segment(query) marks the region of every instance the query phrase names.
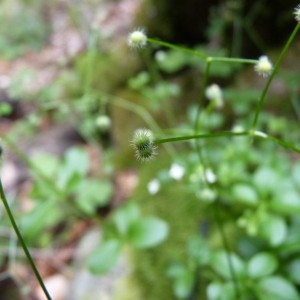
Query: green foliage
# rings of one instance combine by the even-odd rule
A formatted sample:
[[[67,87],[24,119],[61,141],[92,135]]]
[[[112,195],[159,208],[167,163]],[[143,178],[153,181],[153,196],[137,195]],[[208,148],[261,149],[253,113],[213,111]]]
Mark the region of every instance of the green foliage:
[[[144,249],[154,247],[162,242],[166,239],[169,230],[166,222],[156,217],[146,217],[141,215],[139,207],[134,203],[129,203],[124,206],[116,210],[109,221],[106,227],[106,234],[104,240],[100,242],[99,246],[95,248],[88,261],[89,269],[94,273],[99,275],[108,272],[115,266],[122,246],[128,245],[137,249]]]
[[[84,217],[90,217],[95,216],[97,209],[108,204],[113,194],[113,187],[111,181],[107,179],[93,179],[88,177],[89,159],[87,153],[83,149],[77,148],[70,148],[61,159],[48,154],[40,154],[35,156],[32,160],[32,166],[35,171],[40,176],[36,178],[36,183],[32,190],[31,196],[36,202],[32,210],[21,219],[21,227],[27,242],[34,243],[36,236],[46,229],[52,228],[70,216],[78,215]],[[44,240],[46,244],[50,242],[51,232],[48,231],[49,239],[45,233]]]
[[[139,185],[130,200],[119,207],[112,206],[107,218],[101,221],[103,232],[102,240],[87,259],[88,268],[96,275],[104,275],[115,267],[121,255],[127,253],[132,265],[132,273],[129,277],[142,299],[177,299],[242,300],[299,299],[300,204],[299,200],[300,166],[295,157],[300,153],[298,131],[299,116],[297,72],[282,72],[279,77],[290,93],[291,105],[273,100],[265,110],[264,104],[267,98],[273,99],[277,95],[268,95],[269,88],[300,27],[298,23],[273,66],[264,73],[259,88],[248,84],[237,87],[230,83],[233,77],[238,78],[245,64],[257,70],[259,60],[229,57],[228,52],[239,53],[240,41],[236,31],[232,50],[216,49],[211,45],[188,48],[149,38],[146,43],[154,45],[154,49],[141,49],[149,70],[141,70],[132,76],[137,66],[123,52],[122,48],[108,55],[96,30],[91,29],[87,50],[75,57],[72,66],[61,74],[51,86],[40,92],[34,100],[29,100],[22,87],[23,78],[33,78],[29,71],[19,75],[11,86],[11,96],[26,97],[35,111],[14,125],[15,134],[34,133],[41,128],[42,119],[63,123],[67,119],[74,124],[86,143],[101,144],[104,158],[110,161],[103,166],[103,176],[89,174],[91,161],[84,148],[70,147],[61,158],[54,155],[42,154],[29,158],[17,148],[17,152],[29,168],[34,179],[29,196],[33,201],[31,211],[20,216],[20,226],[28,245],[43,247],[62,241],[72,224],[82,218],[99,222],[99,209],[108,207],[115,191],[110,175],[115,171],[115,159],[110,153],[129,139],[128,130],[133,128],[133,113],[154,132],[153,146],[166,145],[165,150],[160,149],[158,161],[138,168]],[[0,26],[0,55],[15,56],[42,45],[47,29],[40,15],[20,4],[13,14],[8,14],[10,2],[5,0],[0,6],[2,13],[1,22],[9,26]],[[226,31],[232,17],[225,20],[214,20],[208,32],[218,38]],[[222,105],[218,108],[207,94],[207,88],[216,82],[225,87],[220,89]],[[106,112],[112,113],[114,120],[103,135],[97,126],[98,116],[104,116],[111,121]],[[128,110],[128,118],[122,121],[114,111],[115,107]],[[1,103],[0,116],[8,116],[11,112],[11,106]],[[225,11],[242,15],[241,7],[225,7]],[[190,99],[190,84],[201,89]],[[157,122],[147,111],[153,112],[162,122]],[[41,2],[33,2],[41,10]],[[123,165],[131,165],[132,161],[127,160]],[[186,142],[177,147],[174,142]]]

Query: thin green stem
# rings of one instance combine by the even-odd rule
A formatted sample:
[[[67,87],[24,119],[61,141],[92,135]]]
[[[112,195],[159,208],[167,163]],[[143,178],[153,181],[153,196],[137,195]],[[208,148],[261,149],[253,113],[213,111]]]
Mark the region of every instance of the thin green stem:
[[[148,125],[150,128],[157,132],[162,132],[161,128],[153,118],[149,112],[141,106],[138,105],[130,102],[122,98],[117,97],[115,96],[111,96],[107,95],[109,100],[108,101],[114,105],[118,106],[129,111],[131,111],[142,118]],[[171,155],[175,155],[175,151],[172,145],[167,145],[166,149],[169,153]]]
[[[230,57],[209,57],[210,61],[213,62],[218,62],[235,63],[252,64],[256,64],[257,62],[257,60],[251,59],[238,58]]]
[[[196,117],[194,121],[194,129],[195,133],[198,131],[199,127],[199,119],[201,111],[201,107],[203,106],[204,107],[205,89],[206,85],[207,86],[209,75],[211,65],[211,61],[212,60],[208,59],[206,61],[206,66],[205,70],[204,77],[200,93],[200,96],[196,114]],[[203,105],[201,105],[202,103]]]
[[[176,45],[166,42],[158,40],[151,38],[147,38],[147,41],[150,43],[166,47],[172,49],[178,50],[185,53],[195,56],[199,57],[206,60],[208,56],[205,54],[199,51],[188,48],[181,46]]]
[[[90,34],[89,36],[88,47],[86,57],[86,63],[85,76],[84,87],[83,92],[84,90],[84,95],[88,95],[91,91],[93,79],[95,65],[95,61],[97,57],[97,44],[99,36],[98,32],[96,30],[92,29]]]
[[[285,55],[296,35],[300,27],[300,23],[297,23],[297,24],[294,29],[286,43],[281,52],[278,59],[275,64],[274,68],[270,76],[267,81],[267,82],[259,99],[256,110],[252,126],[252,130],[255,130],[256,127],[258,122],[259,115],[262,109],[266,96],[267,93],[275,75],[276,74],[283,59]]]
[[[2,200],[4,206],[8,215],[14,230],[22,247],[24,252],[33,271],[45,295],[48,300],[52,299],[48,291],[38,270],[37,269],[35,264],[32,258],[25,242],[20,231],[19,230],[12,213],[5,195],[1,179],[0,177],[0,196]]]
[[[284,148],[291,150],[295,152],[300,153],[300,148],[299,148],[292,144],[288,142],[274,137],[266,134],[259,131],[255,131],[251,133],[250,133],[253,137],[257,137],[271,141],[276,144],[281,146]]]
[[[186,141],[196,139],[212,138],[227,137],[246,136],[250,135],[249,131],[238,132],[226,131],[222,131],[224,132],[210,133],[198,134],[181,136],[166,138],[161,139],[157,139],[155,140],[155,144],[162,144],[172,142]]]

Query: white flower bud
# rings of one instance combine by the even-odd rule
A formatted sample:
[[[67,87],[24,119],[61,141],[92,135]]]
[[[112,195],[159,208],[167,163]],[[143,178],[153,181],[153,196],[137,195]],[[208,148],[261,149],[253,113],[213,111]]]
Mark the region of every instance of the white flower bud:
[[[96,121],[96,125],[100,130],[101,132],[105,132],[109,130],[111,126],[111,119],[109,117],[105,115],[100,115],[102,116],[97,117]]]
[[[129,34],[128,39],[128,43],[129,47],[134,48],[142,48],[146,45],[147,41],[147,37],[143,29],[136,29]]]
[[[295,19],[297,22],[300,22],[300,4],[299,4],[295,7],[294,11]]]
[[[205,94],[208,100],[212,101],[218,109],[223,107],[223,96],[221,88],[216,84],[212,84],[206,88]]]
[[[272,64],[267,56],[261,56],[256,64],[254,68],[256,72],[260,75],[264,77],[268,77],[271,73],[273,69],[273,65]]]

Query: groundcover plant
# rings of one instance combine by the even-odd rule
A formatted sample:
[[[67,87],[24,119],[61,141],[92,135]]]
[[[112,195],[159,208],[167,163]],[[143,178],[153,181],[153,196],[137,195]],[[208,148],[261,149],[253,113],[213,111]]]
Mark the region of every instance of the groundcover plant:
[[[103,93],[86,95],[77,102],[78,109],[85,99],[84,114],[89,102],[92,107],[99,97],[104,105],[116,105],[135,113],[143,118],[146,124],[133,132],[130,144],[137,159],[149,166],[161,157],[167,157],[165,166],[157,169],[156,178],[149,178],[146,189],[150,199],[168,187],[174,191],[178,183],[187,197],[173,202],[195,203],[189,211],[191,217],[196,216],[199,227],[179,244],[184,255],[165,258],[162,246],[168,239],[180,234],[171,223],[171,213],[165,214],[166,220],[160,216],[144,216],[136,202],[130,201],[114,211],[105,225],[104,239],[89,257],[88,266],[94,274],[104,274],[114,267],[124,246],[129,246],[136,249],[158,249],[161,260],[160,272],[155,275],[168,279],[174,297],[181,299],[261,299],[299,299],[300,271],[299,249],[300,245],[299,225],[300,221],[300,163],[296,161],[300,151],[298,131],[299,121],[280,117],[279,112],[275,117],[264,109],[270,87],[280,70],[281,65],[300,28],[300,4],[293,10],[296,24],[277,58],[271,59],[264,53],[256,59],[249,59],[212,55],[205,50],[184,47],[148,37],[145,29],[137,28],[128,35],[127,42],[134,55],[156,46],[155,56],[145,55],[150,70],[129,79],[129,87],[147,97],[157,98],[151,105],[153,110],[163,106],[165,117],[171,124],[176,118],[163,100],[170,96],[184,97],[184,92],[176,85],[160,78],[158,72],[175,73],[177,67],[196,65],[203,70],[201,74],[201,89],[195,102],[188,110],[188,122],[179,125],[173,122],[171,130],[161,129],[147,110],[126,100]],[[47,299],[51,297],[25,243],[44,229],[44,220],[50,217],[53,224],[66,217],[56,207],[56,198],[75,198],[73,211],[87,218],[94,218],[98,207],[107,204],[112,194],[112,187],[110,181],[104,181],[100,184],[92,180],[86,180],[88,169],[88,158],[84,150],[73,148],[67,152],[61,161],[51,156],[40,158],[50,166],[44,174],[37,157],[34,163],[23,155],[24,160],[37,176],[39,185],[33,192],[40,197],[50,198],[38,213],[23,219],[22,227],[25,234],[25,240],[18,227],[0,180],[0,195],[9,218],[30,265]],[[222,88],[222,82],[214,82],[211,75],[222,65],[234,69],[243,65],[251,65],[253,74],[262,80],[263,88],[259,91],[241,91]],[[108,130],[112,124],[104,109],[102,113],[93,123],[102,131]],[[140,292],[144,299],[159,299],[152,285]],[[84,137],[93,139],[93,133],[88,122],[81,127]],[[230,102],[235,119],[228,120],[225,111]],[[8,137],[3,137],[3,141],[10,147],[15,148],[15,143]],[[136,274],[143,271],[143,260],[137,263]],[[31,220],[35,215],[42,221],[38,225]],[[92,63],[87,73],[92,76]],[[156,85],[152,85],[152,77],[156,77]],[[145,264],[152,276],[149,264]],[[298,82],[298,74],[296,74],[296,89]],[[0,154],[4,155],[1,145]],[[57,185],[53,184],[59,178]]]

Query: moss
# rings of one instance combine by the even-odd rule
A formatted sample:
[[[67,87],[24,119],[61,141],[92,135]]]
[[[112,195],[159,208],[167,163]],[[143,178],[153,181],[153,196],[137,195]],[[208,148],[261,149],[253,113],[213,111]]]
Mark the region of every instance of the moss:
[[[136,287],[135,289],[129,289],[133,291],[132,299],[145,299],[149,300],[164,299],[175,299],[172,290],[172,283],[170,279],[165,276],[166,269],[171,261],[184,261],[186,256],[186,243],[189,237],[198,232],[199,228],[199,222],[201,218],[202,210],[200,202],[187,192],[183,184],[176,182],[172,185],[162,188],[158,194],[154,196],[149,196],[146,186],[150,178],[154,178],[156,169],[161,168],[165,165],[169,166],[168,161],[162,157],[161,159],[146,165],[139,171],[140,184],[135,193],[134,198],[139,204],[142,210],[145,215],[155,215],[163,219],[169,223],[170,229],[170,233],[168,239],[160,245],[151,249],[135,251],[131,249],[130,258],[134,269],[128,281],[132,285]],[[137,294],[141,298],[135,298]],[[127,299],[122,297],[122,300]]]

